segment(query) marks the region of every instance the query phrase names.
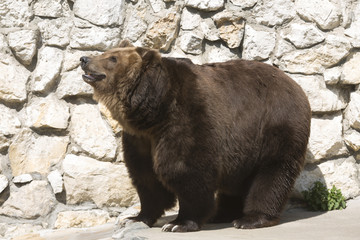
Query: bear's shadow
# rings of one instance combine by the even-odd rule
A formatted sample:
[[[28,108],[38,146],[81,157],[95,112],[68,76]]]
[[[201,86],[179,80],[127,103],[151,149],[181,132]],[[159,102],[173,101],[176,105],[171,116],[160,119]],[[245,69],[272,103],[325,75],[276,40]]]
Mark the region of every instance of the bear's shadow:
[[[282,213],[279,225],[286,224],[288,223],[306,219],[316,217],[325,213],[325,212],[307,210],[306,208],[301,206],[300,208],[299,206],[293,207],[291,206]],[[202,231],[207,231],[223,229],[229,228],[233,228],[233,224],[231,223],[216,223],[218,224],[211,223],[207,223],[209,224],[205,224],[202,228]],[[178,214],[174,214],[170,215],[164,216],[159,219],[154,226],[155,227],[161,228],[163,225],[176,219],[177,215]]]

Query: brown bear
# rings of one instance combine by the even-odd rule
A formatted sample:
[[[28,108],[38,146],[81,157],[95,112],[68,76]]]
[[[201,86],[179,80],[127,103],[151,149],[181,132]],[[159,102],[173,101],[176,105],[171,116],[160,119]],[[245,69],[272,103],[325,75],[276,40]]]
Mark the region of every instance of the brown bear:
[[[155,50],[132,46],[128,41],[123,41],[119,47],[108,51],[98,56],[81,58],[81,66],[85,73],[82,78],[94,88],[94,99],[106,105],[113,117],[123,125],[122,139],[125,162],[130,176],[139,196],[141,204],[141,212],[131,221],[142,221],[151,227],[165,210],[174,206],[176,198],[179,202],[179,213],[175,220],[163,226],[162,231],[180,232],[198,231],[205,222],[232,222],[236,228],[256,228],[272,226],[278,223],[280,214],[287,200],[295,181],[303,166],[310,130],[311,111],[308,100],[300,87],[284,73],[275,67],[264,63],[239,59],[221,63],[212,63],[200,65],[193,64],[189,59],[163,57]]]

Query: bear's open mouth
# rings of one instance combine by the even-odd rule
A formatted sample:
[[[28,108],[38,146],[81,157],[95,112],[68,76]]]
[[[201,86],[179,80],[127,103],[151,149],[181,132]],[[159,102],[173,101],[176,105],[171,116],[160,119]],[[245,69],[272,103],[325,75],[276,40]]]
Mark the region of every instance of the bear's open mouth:
[[[82,75],[84,81],[89,82],[93,82],[100,81],[106,78],[106,75],[105,74],[93,73],[84,73],[86,74]]]

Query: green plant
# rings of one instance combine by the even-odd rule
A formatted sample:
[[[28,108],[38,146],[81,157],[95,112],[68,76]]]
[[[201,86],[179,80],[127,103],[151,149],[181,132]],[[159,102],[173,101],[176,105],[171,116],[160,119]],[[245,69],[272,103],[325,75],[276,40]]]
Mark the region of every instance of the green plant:
[[[340,189],[337,189],[334,185],[331,190],[328,190],[324,184],[319,181],[317,181],[309,191],[304,191],[302,192],[305,200],[310,210],[319,211],[324,211],[339,210],[344,209],[346,208],[346,204],[345,199],[342,194]]]

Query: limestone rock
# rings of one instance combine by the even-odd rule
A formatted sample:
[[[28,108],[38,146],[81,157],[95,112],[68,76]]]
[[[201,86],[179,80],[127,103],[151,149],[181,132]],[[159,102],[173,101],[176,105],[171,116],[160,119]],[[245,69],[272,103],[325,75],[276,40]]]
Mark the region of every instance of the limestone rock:
[[[326,69],[323,74],[325,82],[328,85],[334,85],[338,83],[340,79],[342,70],[341,67],[333,67],[335,68]]]
[[[69,116],[70,118],[69,108],[65,102],[61,100],[58,100],[54,94],[51,94],[45,98],[38,98],[29,105],[26,109],[26,113],[28,118],[27,121],[27,125],[32,128],[41,129],[49,129],[59,130],[66,129],[68,125]]]
[[[230,2],[236,6],[239,6],[243,8],[243,9],[247,8],[251,8],[255,6],[255,4],[259,1],[257,0],[230,0]]]
[[[74,142],[82,148],[86,152],[91,156],[93,156],[98,159],[101,159],[106,161],[113,160],[115,157],[117,146],[116,140],[114,134],[110,128],[107,124],[102,118],[99,110],[97,106],[85,104],[75,106],[72,112],[71,125],[71,136]]]
[[[0,72],[3,74],[0,74],[0,99],[6,102],[13,103],[21,103],[25,101],[27,97],[26,85],[30,75],[30,72],[26,68],[19,64],[16,60],[11,54],[11,50],[7,46],[5,38],[0,33]]]
[[[356,85],[354,89],[355,92],[360,92],[360,85]]]
[[[296,182],[295,187],[295,191],[299,197],[301,196],[301,192],[310,189],[316,181],[320,181],[325,183],[328,189],[331,189],[334,184],[338,189],[340,189],[343,195],[347,199],[352,198],[360,194],[360,183],[356,163],[355,159],[352,156],[346,159],[332,160],[320,164],[314,168],[306,168],[300,175]]]
[[[20,130],[21,124],[20,120],[18,118],[15,113],[17,111],[13,111],[5,106],[0,104],[1,121],[0,122],[0,136],[10,136],[10,137],[14,135]]]
[[[37,66],[35,70],[34,76],[33,87],[33,91],[43,93],[49,90],[55,83],[56,78],[59,76],[63,60],[63,52],[57,48],[49,47],[44,47],[39,53],[39,58]]]
[[[142,222],[130,222],[130,221],[125,223],[125,226],[115,230],[115,232],[112,236],[112,239],[116,240],[127,239],[133,239],[144,240],[147,238],[137,236],[137,231],[150,228],[149,227],[149,226]]]
[[[50,167],[56,164],[63,159],[65,155],[67,147],[69,143],[69,137],[54,137],[42,136],[36,137],[30,130],[24,129],[13,141],[9,148],[9,154],[10,164],[12,171],[13,176],[17,176],[26,173],[37,172],[41,174],[48,174],[50,170]]]
[[[63,179],[61,173],[57,170],[55,170],[51,172],[50,173],[47,177],[48,180],[53,190],[54,194],[61,193],[63,190]]]
[[[20,175],[19,175],[13,178],[13,183],[20,184],[28,183],[32,181],[33,181],[33,176],[32,178],[31,174],[22,174]]]
[[[300,17],[307,21],[315,21],[319,27],[323,30],[330,30],[335,28],[339,26],[342,15],[340,8],[334,3],[339,2],[336,0],[332,1],[328,0],[296,0],[295,2],[296,10]]]
[[[200,28],[203,34],[204,34],[204,38],[210,41],[216,41],[220,39],[220,34],[218,29],[217,29],[213,20],[209,18],[205,18],[207,19],[203,19],[200,24]]]
[[[0,175],[0,194],[5,190],[9,183],[9,182],[6,176],[5,176],[1,174]]]
[[[11,57],[11,50],[9,48],[7,41],[5,37],[6,36],[1,33],[0,34],[0,53],[3,55],[10,55]]]
[[[23,1],[5,0],[1,0],[0,7],[0,26],[8,28],[13,27],[22,27],[26,25],[30,20],[33,17],[33,13],[31,7],[28,3],[28,1],[22,0]]]
[[[360,14],[360,6],[359,2],[355,1],[358,3],[354,5],[354,1],[353,0],[349,0],[337,1],[336,0],[332,2],[337,5],[340,9],[342,14],[341,22],[341,26],[345,28],[348,28],[351,24],[353,22],[358,20],[360,18],[356,17]],[[357,5],[355,8],[355,10],[354,11],[354,6]]]
[[[174,47],[171,52],[164,54],[162,54],[163,57],[167,57],[182,58],[187,58],[191,60],[194,64],[202,64],[202,59],[201,61],[202,55],[199,55],[187,54],[183,51],[179,48],[181,47],[174,46]]]
[[[350,101],[347,107],[344,112],[344,116],[349,123],[351,127],[356,129],[359,130],[360,130],[360,92],[352,92],[350,95]]]
[[[226,42],[229,48],[238,48],[240,45],[244,35],[245,25],[245,21],[242,17],[236,16],[236,14],[232,12],[222,12],[217,14],[213,17],[213,18],[217,27],[219,31],[220,38]]]
[[[330,56],[328,57],[333,57],[335,63],[332,63],[331,60],[328,64],[324,64],[327,68],[330,64],[333,65],[337,63],[349,54],[349,50],[351,49],[351,45],[348,39],[344,37],[335,35],[328,35],[325,41],[325,45],[318,49],[320,53],[320,51],[329,52]]]
[[[344,140],[347,146],[351,148],[354,152],[356,152],[360,150],[360,134],[359,132],[355,130],[350,129],[346,131],[344,135]]]
[[[39,225],[25,224],[8,224],[4,223],[5,230],[3,235],[6,239],[17,240],[42,240],[44,239],[34,238],[29,238],[23,239],[22,236],[26,234],[33,234],[43,229],[43,227]],[[0,224],[0,228],[1,230],[1,226]],[[0,235],[2,235],[1,232]]]
[[[40,237],[40,234],[38,233],[29,233],[31,234],[25,234],[27,235],[18,236],[11,239],[13,240],[44,240],[44,238]]]
[[[353,46],[359,48],[360,46],[360,30],[359,32],[360,26],[360,2],[358,2],[355,8],[351,13],[353,20],[349,28],[345,29],[345,35],[346,35],[352,38],[352,42]],[[347,1],[346,3],[349,8],[351,7],[351,6]]]
[[[173,13],[171,13],[165,17],[158,20],[152,24],[146,34],[144,41],[145,46],[149,47],[150,48],[160,49],[166,51],[168,51],[171,45],[175,38],[176,38],[179,26],[180,18],[177,14]]]
[[[157,13],[164,9],[165,9],[165,5],[163,1],[161,0],[149,0],[151,8],[152,8],[155,13]]]
[[[283,37],[288,40],[292,43],[298,48],[307,48],[312,46],[323,41],[324,41],[325,37],[324,34],[313,25],[311,24],[302,24],[294,23],[282,33]]]
[[[86,28],[86,29],[74,27],[70,34],[71,38],[70,39],[70,44],[71,48],[81,49],[86,50],[90,50],[88,49],[95,50],[105,51],[115,47],[119,44],[120,40],[120,28],[102,28],[98,27]]]
[[[72,27],[73,23],[72,22],[69,18],[57,18],[59,19],[49,20],[45,20],[41,22],[38,23],[39,28],[41,32],[43,43],[44,41],[45,45],[52,46],[64,47],[70,44],[70,31]]]
[[[215,11],[223,7],[224,5],[224,0],[186,0],[185,4],[186,6],[195,8],[200,10],[207,11]]]
[[[251,26],[248,23],[245,27],[244,47],[243,52],[243,58],[249,60],[263,60],[269,58],[270,54],[274,50],[276,42],[276,35],[274,29],[268,29],[267,31],[263,30],[258,30]]]
[[[296,12],[294,8],[294,4],[292,0],[269,0],[271,1],[266,1],[261,5],[257,5],[256,10],[256,16],[257,14],[256,20],[260,23],[267,26],[281,25],[282,24],[286,21],[288,21],[294,18],[296,14]]]
[[[11,217],[30,219],[34,219],[40,217],[40,216],[44,217],[52,211],[55,206],[56,201],[46,181],[32,181],[32,182],[23,186],[19,187],[14,186],[10,190],[10,196],[4,203],[0,208],[0,214]]]
[[[321,76],[317,75],[306,76],[304,75],[290,75],[303,89],[307,96],[309,100],[312,112],[318,113],[325,112],[333,112],[341,110],[345,108],[347,104],[344,94],[340,89],[336,88],[326,87],[325,82]]]
[[[10,145],[10,140],[8,138],[1,135],[0,136],[0,151],[3,151],[7,149]]]
[[[74,18],[73,19],[74,27],[76,27],[82,29],[89,29],[95,26],[95,25],[86,20],[76,17]],[[98,26],[98,27],[102,28],[99,26]]]
[[[63,162],[62,166],[64,171],[64,183],[66,191],[67,204],[77,204],[89,201],[94,202],[98,207],[109,206],[129,206],[135,201],[135,190],[132,186],[126,168],[123,164],[116,165],[108,162],[103,162],[87,157],[72,155],[67,155]]]
[[[129,41],[134,42],[138,40],[145,32],[146,31],[148,26],[146,22],[140,17],[135,14],[131,14],[128,22],[125,27],[124,34],[124,39],[128,39]]]
[[[12,32],[8,34],[8,40],[10,48],[15,52],[15,54],[23,64],[28,65],[32,64],[31,63],[33,58],[37,51],[37,46],[38,32],[34,30],[19,30],[21,31]]]
[[[223,45],[217,44],[212,45],[206,44],[205,47],[205,51],[203,55],[203,63],[220,62],[224,62],[229,60],[238,59],[239,59],[239,56],[228,48]]]
[[[350,42],[346,38],[339,36],[333,35],[329,35],[326,39],[325,43],[321,46],[309,49],[299,50],[288,53],[283,56],[280,61],[280,68],[285,71],[293,73],[316,74],[322,73],[324,69],[335,65],[348,55],[351,48]]]
[[[360,53],[358,52],[349,57],[348,61],[344,64],[343,69],[341,76],[341,83],[346,84],[360,84]]]
[[[346,29],[345,32],[346,35],[352,38],[351,41],[353,47],[356,48],[360,48],[360,34],[358,30],[360,27],[360,19],[358,22],[354,22],[349,29]]]
[[[69,14],[70,8],[67,2],[68,1],[56,0],[36,0],[33,7],[36,16],[47,17],[57,18],[70,15]]]
[[[348,152],[342,138],[342,113],[338,113],[334,115],[326,115],[322,117],[313,117],[311,124],[311,132],[308,147],[307,162],[316,162],[323,159],[328,158],[335,157],[341,155],[347,154]]]
[[[294,50],[294,48],[292,44],[282,38],[278,40],[276,47],[274,51],[274,55],[276,58],[280,58],[285,54],[290,52]]]
[[[56,93],[59,98],[64,98],[74,96],[91,96],[93,92],[93,88],[88,84],[84,82],[82,78],[82,74],[84,74],[83,70],[79,67],[78,68],[72,71],[63,73]]]
[[[92,210],[88,211],[68,211],[60,212],[57,216],[57,218],[55,224],[55,229],[72,228],[86,228],[104,224],[108,222],[109,222],[110,218],[109,214],[107,211],[101,210]]]
[[[123,12],[124,0],[119,0],[115,1],[111,0],[104,0],[100,1],[96,0],[77,0],[74,4],[73,8],[75,15],[92,23],[96,25],[105,26],[118,26],[122,24],[123,20]]]
[[[115,225],[121,228],[125,220],[126,222],[126,219],[133,216],[137,216],[141,210],[141,203],[139,202],[131,206],[126,208],[126,210],[120,213],[118,217],[116,218]]]
[[[8,158],[6,157],[8,156],[6,156],[2,154],[1,156],[0,154],[0,174],[3,173],[4,169],[7,168],[7,163],[6,163]]]
[[[202,43],[203,37],[198,34],[191,32],[185,32],[180,38],[180,48],[186,53],[188,53],[198,55],[202,53]]]
[[[180,25],[183,30],[191,30],[195,29],[199,25],[202,20],[200,15],[195,11],[191,9],[185,8],[184,9],[182,13]]]

